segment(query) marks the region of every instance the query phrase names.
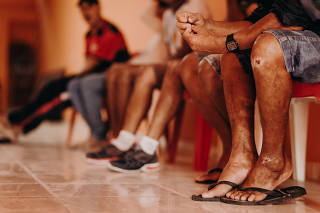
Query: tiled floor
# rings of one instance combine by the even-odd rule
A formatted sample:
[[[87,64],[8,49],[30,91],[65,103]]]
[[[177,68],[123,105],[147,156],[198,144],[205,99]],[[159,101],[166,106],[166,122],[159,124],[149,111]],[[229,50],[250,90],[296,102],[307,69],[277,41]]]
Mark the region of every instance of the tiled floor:
[[[161,171],[153,173],[123,174],[108,171],[106,168],[87,164],[83,152],[79,150],[68,150],[57,145],[49,144],[23,142],[18,145],[0,145],[0,213],[103,213],[107,212],[118,213],[140,213],[144,212],[153,213],[171,212],[176,213],[181,212],[186,213],[190,212],[239,213],[258,213],[262,212],[271,213],[283,212],[292,213],[309,213],[320,212],[320,184],[309,182],[300,185],[305,186],[308,192],[307,196],[280,206],[247,207],[230,205],[217,202],[211,203],[194,202],[189,197],[194,193],[201,193],[207,186],[194,183],[193,178],[201,173],[192,171],[192,161],[188,158],[179,158],[179,162],[174,165],[162,164]],[[192,152],[188,151],[183,156],[192,156]],[[286,184],[297,184],[290,181]]]

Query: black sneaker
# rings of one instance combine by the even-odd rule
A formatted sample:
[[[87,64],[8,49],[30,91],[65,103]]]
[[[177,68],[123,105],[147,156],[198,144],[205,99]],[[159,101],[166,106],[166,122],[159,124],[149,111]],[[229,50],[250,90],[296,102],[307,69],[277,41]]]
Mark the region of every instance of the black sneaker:
[[[123,155],[128,151],[122,151],[112,144],[110,144],[108,145],[99,151],[97,152],[87,153],[86,155],[88,163],[89,162],[98,165],[107,165],[109,161],[119,160],[117,159],[122,155]]]
[[[158,163],[158,159],[156,154],[150,155],[139,149],[131,149],[124,155],[117,160],[115,161],[109,162],[108,165],[109,169],[119,172],[124,172],[124,173],[141,171],[145,172],[154,171],[158,171],[160,168],[160,164]]]

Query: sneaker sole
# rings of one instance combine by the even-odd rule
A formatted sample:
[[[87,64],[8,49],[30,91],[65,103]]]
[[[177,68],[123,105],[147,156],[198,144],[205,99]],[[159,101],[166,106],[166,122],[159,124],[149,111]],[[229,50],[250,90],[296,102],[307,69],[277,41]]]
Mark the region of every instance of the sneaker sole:
[[[99,159],[87,158],[86,162],[87,160],[87,164],[88,163],[99,166],[108,166],[110,161],[117,160],[117,158],[112,159],[114,158],[104,159]]]
[[[160,164],[158,163],[145,164],[145,165],[138,169],[134,170],[127,170],[117,167],[113,166],[109,161],[107,165],[107,166],[110,170],[123,173],[131,173],[148,172],[155,172],[160,170]]]

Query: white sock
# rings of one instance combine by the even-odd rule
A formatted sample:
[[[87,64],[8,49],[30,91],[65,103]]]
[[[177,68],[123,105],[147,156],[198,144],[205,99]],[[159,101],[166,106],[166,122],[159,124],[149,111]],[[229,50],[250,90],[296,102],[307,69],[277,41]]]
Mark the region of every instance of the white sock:
[[[157,149],[157,148],[159,144],[159,142],[158,141],[151,138],[147,136],[143,136],[139,142],[139,144],[142,150],[146,153],[150,155],[153,155]]]
[[[112,144],[118,148],[118,149],[122,151],[126,151],[130,149],[134,143],[136,139],[135,135],[127,131],[123,130],[121,130],[118,137],[115,139],[111,141],[111,145]]]

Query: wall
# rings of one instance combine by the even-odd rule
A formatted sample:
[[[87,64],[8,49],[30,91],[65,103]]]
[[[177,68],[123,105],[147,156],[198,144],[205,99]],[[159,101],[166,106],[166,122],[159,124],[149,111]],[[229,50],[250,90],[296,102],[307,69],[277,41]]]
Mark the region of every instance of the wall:
[[[37,25],[37,16],[35,10],[35,6],[33,0],[0,0],[0,111],[6,111],[8,106],[9,86],[10,86],[9,77],[8,63],[9,59],[9,53],[8,49],[10,40],[14,37],[15,38],[23,39],[28,42],[28,40],[30,34],[23,31],[18,32],[11,27],[15,24],[27,25],[31,24],[32,25]]]
[[[77,5],[78,0],[45,0],[47,1],[37,0],[38,7],[42,18],[44,63],[42,65],[43,70],[52,70],[64,67],[70,73],[74,73],[79,72],[84,65],[84,36],[88,28],[82,17]],[[140,5],[144,5],[150,0],[120,0],[116,1],[112,0],[101,0],[102,15],[119,27],[125,36],[130,52],[137,52],[143,50],[146,44],[146,41],[152,36],[153,32],[144,25],[140,20],[141,14],[144,8],[144,7]]]

